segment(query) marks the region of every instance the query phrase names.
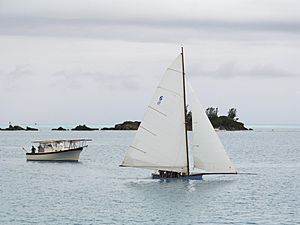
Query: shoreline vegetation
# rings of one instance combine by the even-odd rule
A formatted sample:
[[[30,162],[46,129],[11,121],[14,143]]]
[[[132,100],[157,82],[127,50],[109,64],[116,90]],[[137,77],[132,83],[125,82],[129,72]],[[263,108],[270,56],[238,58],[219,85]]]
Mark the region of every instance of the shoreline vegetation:
[[[209,119],[214,129],[219,130],[235,131],[248,130],[253,130],[250,128],[246,128],[243,123],[238,121],[237,114],[237,110],[234,108],[229,109],[228,114],[227,116],[223,115],[224,116],[218,116],[218,108],[217,108],[209,107],[211,108],[207,108],[205,112]],[[105,127],[100,130],[137,130],[141,122],[139,121],[125,121],[125,122],[118,124],[117,124],[113,127]],[[186,127],[188,131],[192,131],[192,113],[193,112],[189,111],[186,116]]]
[[[5,128],[4,129],[0,128],[0,131],[38,131],[38,130],[37,128],[33,128],[28,126],[26,126],[26,128],[21,127],[21,126],[16,125],[12,126],[10,123],[9,127]]]
[[[139,121],[125,121],[125,122],[118,124],[117,124],[113,127],[106,127],[100,129],[102,130],[137,130],[141,122]]]
[[[68,131],[69,129],[64,128],[61,126],[57,127],[59,128],[53,128],[50,130],[55,131]]]
[[[40,130],[38,128],[34,128],[27,126],[24,129],[22,126],[16,125],[11,125],[10,123],[9,127],[5,128],[4,129],[0,128],[0,131],[36,131]],[[79,125],[71,129],[72,132],[73,131],[90,131],[101,130],[98,128],[93,128],[89,127],[84,124],[83,125]],[[51,131],[69,131],[70,129],[64,128],[61,126],[57,127],[59,128],[52,128]]]
[[[223,115],[219,116],[218,113],[218,108],[217,108],[209,107],[211,108],[207,108],[205,112],[212,125],[214,129],[218,130],[235,131],[248,130],[252,130],[250,127],[249,129],[244,126],[244,123],[238,121],[239,119],[237,116],[237,110],[234,108],[229,109],[227,116]],[[191,131],[192,129],[192,113],[193,112],[189,111],[186,116],[186,122],[187,130]]]
[[[84,124],[83,125],[79,125],[74,128],[70,129],[73,131],[92,131],[99,130],[99,128],[91,128],[87,126]]]
[[[218,113],[218,108],[209,107],[211,108],[207,108],[205,112],[211,123],[214,129],[219,130],[234,131],[249,130],[253,130],[250,128],[246,128],[242,122],[238,121],[237,114],[237,110],[234,108],[229,109],[227,116],[223,115],[219,116]],[[111,130],[137,130],[141,122],[139,121],[125,121],[122,123],[117,124],[112,127],[105,127],[101,128],[102,131]],[[70,129],[65,128],[61,126],[57,128],[52,128],[51,131],[96,131],[101,130],[98,128],[93,128],[86,126],[88,125],[83,124]],[[13,125],[9,124],[9,127],[2,129],[0,127],[0,131],[38,131],[38,129],[36,128],[26,126],[26,128],[17,125]],[[192,131],[192,112],[188,110],[186,117],[186,127],[188,131]]]

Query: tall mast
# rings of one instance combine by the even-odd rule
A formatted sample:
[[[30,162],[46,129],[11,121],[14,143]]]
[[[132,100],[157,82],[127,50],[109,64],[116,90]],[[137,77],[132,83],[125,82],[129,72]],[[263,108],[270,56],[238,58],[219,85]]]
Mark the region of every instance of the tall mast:
[[[185,77],[184,64],[184,60],[183,47],[181,47],[182,64],[182,69],[183,85],[183,90],[184,104],[183,109],[184,107],[184,128],[185,132],[186,148],[186,152],[187,168],[187,175],[189,175],[189,161],[188,144],[188,139],[186,125],[186,117],[187,113],[186,104],[186,98],[185,81]]]

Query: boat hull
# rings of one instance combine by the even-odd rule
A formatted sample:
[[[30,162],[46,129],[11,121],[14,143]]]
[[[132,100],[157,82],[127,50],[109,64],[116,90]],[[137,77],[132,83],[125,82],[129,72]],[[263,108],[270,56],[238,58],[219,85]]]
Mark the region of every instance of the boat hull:
[[[179,179],[186,180],[202,180],[203,178],[202,179],[202,174],[195,174],[187,175],[176,177],[162,177],[158,174],[152,174],[152,179],[168,180],[175,180]]]
[[[73,149],[60,151],[54,152],[36,153],[26,153],[27,162],[28,161],[72,161],[76,162],[79,160],[79,156],[82,150],[83,150],[83,146],[79,148]]]

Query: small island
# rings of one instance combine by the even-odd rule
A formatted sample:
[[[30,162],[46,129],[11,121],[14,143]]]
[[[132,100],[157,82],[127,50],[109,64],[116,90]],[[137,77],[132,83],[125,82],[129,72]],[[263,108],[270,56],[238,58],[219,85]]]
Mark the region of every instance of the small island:
[[[55,128],[50,129],[53,131],[65,131],[70,130],[65,128],[64,128],[60,126],[61,127]]]
[[[139,121],[126,121],[120,124],[117,124],[113,127],[108,127],[107,129],[107,127],[100,129],[103,130],[137,130],[141,122]]]
[[[73,131],[92,131],[99,130],[99,128],[93,128],[87,127],[84,123],[83,125],[79,125],[74,128],[70,129]]]
[[[218,116],[218,108],[209,107],[211,108],[207,108],[205,112],[214,128],[220,130],[236,131],[243,130],[248,130],[243,123],[238,121],[237,114],[237,110],[234,108],[229,109],[228,114],[227,116]],[[118,124],[117,124],[113,127],[105,127],[100,130],[137,130],[141,122],[139,121],[125,121],[125,122]],[[187,130],[191,131],[192,129],[192,113],[193,112],[189,111],[186,116],[186,124]],[[252,130],[251,127],[249,130]]]
[[[36,128],[34,128],[26,126],[26,131],[38,131],[38,129]]]
[[[13,125],[9,125],[9,127],[2,129],[0,130],[7,131],[21,131],[26,130],[26,129],[20,126],[16,125],[12,126]]]
[[[10,124],[9,127],[2,129],[0,128],[1,131],[38,131],[38,129],[36,128],[28,127],[27,125],[26,129],[18,125],[14,125],[14,126]]]
[[[207,108],[205,112],[211,123],[214,129],[221,130],[233,131],[248,130],[244,125],[243,123],[238,121],[240,119],[238,118],[237,117],[237,110],[234,108],[229,109],[227,116],[223,115],[224,116],[218,116],[218,108],[209,107],[211,108]],[[187,130],[192,130],[192,113],[190,110],[187,114],[186,118],[187,124]]]

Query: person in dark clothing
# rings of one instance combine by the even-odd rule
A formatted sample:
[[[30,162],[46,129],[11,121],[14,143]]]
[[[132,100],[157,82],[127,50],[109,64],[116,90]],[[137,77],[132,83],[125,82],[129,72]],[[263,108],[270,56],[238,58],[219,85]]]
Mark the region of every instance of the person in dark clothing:
[[[158,171],[161,178],[162,176],[163,178],[164,171],[160,170]]]
[[[32,146],[31,151],[31,153],[35,153],[36,150],[34,146]]]

